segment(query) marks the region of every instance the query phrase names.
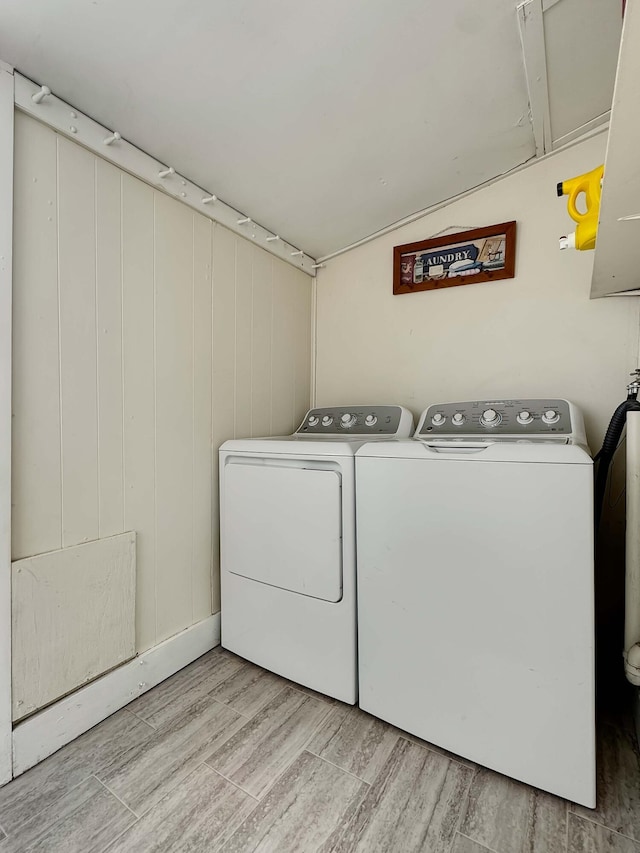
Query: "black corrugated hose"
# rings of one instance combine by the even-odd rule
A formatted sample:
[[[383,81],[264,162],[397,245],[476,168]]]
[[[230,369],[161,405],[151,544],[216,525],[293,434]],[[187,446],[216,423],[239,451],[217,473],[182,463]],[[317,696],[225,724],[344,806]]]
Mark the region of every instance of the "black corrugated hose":
[[[598,465],[595,480],[595,529],[598,530],[604,502],[608,474],[613,457],[618,446],[626,423],[626,416],[628,411],[640,410],[640,403],[637,399],[637,388],[629,391],[627,399],[617,407],[612,417],[604,438],[602,447],[594,459]]]

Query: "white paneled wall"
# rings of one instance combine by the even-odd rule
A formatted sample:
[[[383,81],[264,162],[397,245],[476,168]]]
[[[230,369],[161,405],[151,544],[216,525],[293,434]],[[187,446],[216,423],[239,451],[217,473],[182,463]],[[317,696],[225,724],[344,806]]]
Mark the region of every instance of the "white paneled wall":
[[[137,531],[137,649],[141,652],[219,609],[217,570],[217,448],[226,438],[291,432],[310,403],[311,278],[22,114],[17,114],[15,155],[13,469],[13,560],[132,530]]]

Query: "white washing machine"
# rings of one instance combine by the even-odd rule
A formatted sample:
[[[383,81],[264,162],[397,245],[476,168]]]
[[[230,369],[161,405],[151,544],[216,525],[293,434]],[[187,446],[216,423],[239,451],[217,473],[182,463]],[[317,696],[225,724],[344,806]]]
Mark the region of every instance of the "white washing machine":
[[[363,446],[356,456],[358,555],[359,704],[363,709],[419,737],[504,774],[589,807],[595,807],[595,752],[593,474],[580,411],[565,399],[527,400],[465,402],[431,406],[422,416],[413,440]]]
[[[220,450],[221,608],[222,646],[265,668],[322,693],[352,704],[357,700],[356,557],[355,548],[355,452],[364,442],[410,436],[414,424],[410,412],[398,406],[313,408],[293,436],[225,441]]]

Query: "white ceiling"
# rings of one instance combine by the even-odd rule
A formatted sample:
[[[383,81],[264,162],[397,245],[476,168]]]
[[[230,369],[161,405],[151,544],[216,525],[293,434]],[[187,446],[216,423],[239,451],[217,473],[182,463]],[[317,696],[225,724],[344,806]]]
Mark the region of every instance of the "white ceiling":
[[[532,157],[535,151],[515,0],[197,0],[0,0],[0,57],[68,102],[315,257],[327,255],[399,219],[499,175]],[[619,18],[619,0],[579,0],[583,5],[616,6]],[[569,92],[570,98],[588,98],[584,93]],[[583,33],[590,16],[580,17]],[[556,97],[554,109],[563,114]]]

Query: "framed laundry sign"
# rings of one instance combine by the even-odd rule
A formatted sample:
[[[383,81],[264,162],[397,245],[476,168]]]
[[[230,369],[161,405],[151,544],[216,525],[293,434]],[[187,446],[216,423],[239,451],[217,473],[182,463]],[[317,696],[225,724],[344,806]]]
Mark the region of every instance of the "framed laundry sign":
[[[491,226],[464,231],[394,247],[394,267],[393,294],[401,294],[513,278],[515,274],[516,221],[512,221]]]

